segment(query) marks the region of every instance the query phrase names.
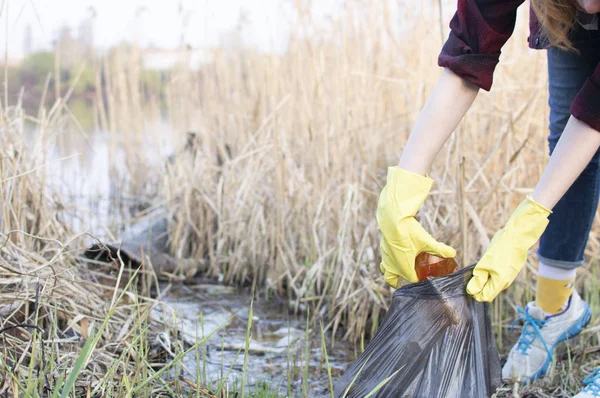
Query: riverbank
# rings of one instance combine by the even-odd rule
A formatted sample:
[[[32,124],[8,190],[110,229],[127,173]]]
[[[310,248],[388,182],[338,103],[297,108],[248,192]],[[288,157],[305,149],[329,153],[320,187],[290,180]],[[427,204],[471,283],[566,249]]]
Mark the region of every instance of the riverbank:
[[[359,351],[374,333],[392,294],[378,271],[378,232],[374,216],[378,195],[384,183],[386,167],[396,163],[417,114],[440,73],[435,61],[440,44],[440,23],[437,12],[399,8],[395,13],[411,36],[399,39],[385,2],[369,5],[353,4],[323,32],[304,13],[285,53],[268,55],[241,48],[215,52],[212,62],[200,71],[177,69],[161,85],[161,100],[145,92],[134,55],[123,51],[119,62],[101,62],[96,72],[108,83],[95,87],[92,111],[95,129],[90,132],[75,123],[67,88],[56,104],[27,116],[18,103],[2,108],[0,162],[2,266],[0,310],[6,353],[0,367],[0,392],[21,396],[74,395],[140,396],[157,395],[186,396],[285,395],[312,396],[312,379],[320,394],[351,355],[336,357],[342,340],[347,352]],[[514,39],[506,47],[492,93],[483,93],[443,150],[430,173],[437,183],[419,215],[424,226],[438,238],[457,248],[460,265],[476,261],[494,233],[536,181],[546,161],[546,87],[544,54],[528,52],[525,45],[526,19],[520,18]],[[154,315],[171,300],[161,292],[179,289],[200,294],[198,303],[215,304],[185,273],[174,273],[161,282],[149,263],[138,270],[113,257],[109,269],[80,255],[92,243],[118,241],[128,226],[162,208],[168,216],[169,253],[176,259],[197,261],[196,275],[236,289],[226,295],[237,307],[223,313],[196,340],[180,330],[192,310],[185,307],[168,323]],[[600,322],[596,319],[554,367],[550,378],[520,391],[521,396],[568,396],[580,387],[582,378],[599,362]],[[493,327],[503,356],[519,331],[508,332],[517,308],[533,298],[537,262],[533,255],[513,286],[492,304]],[[577,287],[596,314],[600,311],[598,264],[598,224],[594,225],[586,255],[589,261],[580,271]],[[210,384],[201,369],[221,360],[225,383]],[[258,343],[269,348],[261,365],[252,363]],[[278,300],[280,318],[261,310]],[[265,342],[259,339],[264,324],[276,323]],[[288,345],[273,352],[276,337]],[[194,323],[202,311],[193,309]],[[500,394],[513,394],[509,385]]]

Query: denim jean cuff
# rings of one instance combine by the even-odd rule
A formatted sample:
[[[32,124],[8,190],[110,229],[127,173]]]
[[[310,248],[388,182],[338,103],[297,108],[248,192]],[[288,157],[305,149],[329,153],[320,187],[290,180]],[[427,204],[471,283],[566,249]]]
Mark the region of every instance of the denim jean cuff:
[[[568,270],[576,268],[582,265],[585,260],[577,261],[573,261],[555,260],[546,258],[541,255],[538,250],[537,254],[538,260],[543,263],[550,266],[563,269],[568,269]]]

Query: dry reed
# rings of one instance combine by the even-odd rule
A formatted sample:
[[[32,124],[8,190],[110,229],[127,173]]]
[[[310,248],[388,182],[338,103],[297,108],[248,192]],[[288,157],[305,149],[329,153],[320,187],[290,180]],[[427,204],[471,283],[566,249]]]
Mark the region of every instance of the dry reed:
[[[104,283],[99,283],[94,264],[87,264],[79,256],[86,243],[96,238],[88,234],[77,234],[68,227],[68,204],[49,188],[46,156],[49,146],[56,142],[55,134],[62,129],[62,119],[68,112],[51,123],[43,111],[40,120],[27,116],[19,106],[2,109],[0,136],[3,144],[0,148],[0,187],[2,202],[0,218],[0,341],[2,345],[0,357],[0,395],[44,396],[61,388],[59,374],[71,368],[78,357],[81,344],[96,334],[100,339],[92,358],[86,361],[80,373],[77,388],[111,390],[111,385],[122,378],[121,373],[133,375],[137,371],[132,363],[121,363],[120,375],[110,371],[121,355],[129,354],[132,330],[137,331],[147,318],[152,307],[147,299],[116,288],[119,284],[115,277],[102,275]],[[25,123],[33,123],[36,130],[34,141],[26,141]],[[150,342],[159,331],[155,324],[147,334]],[[121,294],[126,296],[117,302],[114,298]]]
[[[326,30],[313,23],[309,10],[298,6],[298,21],[286,52],[266,55],[244,47],[214,51],[212,61],[197,71],[177,67],[162,84],[160,97],[148,94],[140,78],[140,58],[136,48],[122,47],[97,64],[96,124],[111,135],[110,144],[126,147],[130,179],[126,190],[133,194],[151,191],[157,201],[166,204],[172,217],[171,240],[173,255],[203,259],[203,272],[228,283],[261,287],[256,291],[288,297],[298,309],[313,305],[312,315],[325,318],[329,328],[356,342],[374,331],[391,295],[378,271],[378,233],[374,213],[387,167],[396,163],[415,119],[440,72],[435,61],[440,48],[440,21],[434,5],[412,5],[388,2],[350,1]],[[515,34],[504,50],[492,93],[483,93],[439,156],[431,172],[437,185],[418,216],[433,235],[457,248],[465,265],[477,260],[495,232],[537,180],[547,159],[546,132],[547,117],[545,60],[542,53],[526,50],[526,13],[522,13]],[[81,336],[106,316],[113,290],[90,281],[66,245],[74,236],[60,219],[61,203],[46,191],[43,169],[20,143],[1,147],[2,231],[3,235],[0,311],[3,326],[31,323],[37,327],[21,327],[1,336],[17,354],[13,360],[25,366],[30,347],[17,348],[39,328],[64,344],[78,344],[64,330],[73,329]],[[176,147],[186,140],[188,131],[195,132],[193,156],[178,159],[174,164],[149,166],[140,150],[141,143],[154,138],[143,133],[146,126],[161,118],[161,103],[174,132],[172,139]],[[493,304],[495,325],[500,342],[506,336],[505,320],[513,317],[515,307],[532,298],[536,263],[533,256],[515,284]],[[582,268],[585,296],[598,311],[597,281],[589,277],[598,257],[598,229],[595,225],[588,248],[589,264]],[[107,347],[136,318],[129,307],[119,307],[106,328],[104,343]],[[4,109],[3,141],[23,134],[23,117],[17,109]],[[583,336],[597,345],[599,332],[597,321]],[[47,131],[47,120],[56,120],[42,112],[37,121],[42,135]],[[98,356],[119,355],[105,348]],[[62,356],[73,355],[57,349]],[[106,369],[87,370],[92,374]]]
[[[435,11],[382,2],[348,2],[346,9],[323,34],[303,35],[303,31],[318,32],[309,14],[301,15],[288,49],[283,54],[267,55],[244,49],[215,53],[213,61],[197,73],[179,72],[168,85],[168,104],[180,116],[172,121],[179,131],[195,130],[198,155],[192,164],[189,159],[170,167],[163,191],[173,215],[172,236],[174,254],[208,259],[204,271],[229,283],[262,285],[279,295],[287,295],[298,307],[307,302],[316,306],[315,313],[325,315],[334,331],[343,325],[343,337],[355,341],[372,330],[384,310],[390,290],[385,287],[378,270],[378,230],[373,216],[387,167],[396,163],[413,123],[440,71],[435,60],[440,48],[439,22]],[[494,91],[482,94],[440,154],[431,172],[437,184],[420,213],[421,222],[436,236],[457,248],[464,265],[476,261],[493,235],[538,179],[547,160],[546,78],[544,53],[527,50],[526,13],[522,13],[513,39],[506,46],[496,74]],[[499,332],[506,316],[512,317],[515,306],[532,297],[535,261],[534,256],[514,286],[493,306]],[[588,253],[594,263],[599,242],[593,232]],[[581,273],[592,272],[586,266]]]

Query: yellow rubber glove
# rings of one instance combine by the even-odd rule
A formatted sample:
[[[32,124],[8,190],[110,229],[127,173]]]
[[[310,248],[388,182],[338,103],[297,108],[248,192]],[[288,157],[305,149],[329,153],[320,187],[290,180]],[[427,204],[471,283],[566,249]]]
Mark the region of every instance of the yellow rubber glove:
[[[474,269],[472,277],[467,286],[467,292],[479,301],[490,302],[503,290],[510,286],[526,262],[528,251],[539,239],[548,224],[548,217],[552,212],[528,196],[513,213],[504,228],[497,232],[492,240],[488,249]]]
[[[380,245],[382,260],[380,268],[386,282],[396,289],[401,278],[414,282],[418,281],[415,269],[415,258],[419,253],[424,252],[447,258],[452,258],[457,254],[454,249],[437,241],[427,233],[414,217],[427,196],[433,184],[433,180],[428,177],[403,170],[396,167],[389,167],[387,177],[387,183],[380,195],[377,212],[377,221],[383,236]]]

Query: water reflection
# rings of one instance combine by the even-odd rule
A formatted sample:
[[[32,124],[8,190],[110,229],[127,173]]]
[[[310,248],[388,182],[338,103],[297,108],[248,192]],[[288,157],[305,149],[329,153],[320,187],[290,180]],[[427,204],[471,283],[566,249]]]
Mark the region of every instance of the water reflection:
[[[86,231],[101,239],[111,241],[120,239],[131,225],[131,221],[141,208],[155,204],[156,186],[149,185],[148,192],[132,191],[131,185],[144,186],[145,181],[137,181],[136,178],[154,179],[164,172],[166,159],[179,148],[176,137],[186,137],[175,132],[166,122],[150,125],[142,137],[101,131],[89,133],[76,129],[70,129],[55,135],[47,134],[42,143],[46,148],[45,166],[48,185],[63,197],[66,208],[60,214],[76,233]],[[227,322],[227,327],[208,341],[204,349],[205,360],[199,361],[193,353],[184,360],[185,367],[192,372],[198,372],[208,381],[226,378],[232,383],[241,378],[251,295],[247,292],[220,285],[201,283],[193,286],[173,285],[162,299],[164,303],[152,316],[173,324],[186,344],[192,345],[203,335]],[[314,325],[308,336],[308,357],[307,350],[306,317],[290,314],[285,303],[259,300],[254,303],[253,325],[248,358],[248,382],[249,388],[265,381],[285,396],[289,389],[293,396],[300,396],[303,388],[308,388],[309,396],[328,396],[329,384],[318,325]],[[328,343],[328,353],[334,376],[339,375],[353,356],[349,347],[338,342],[334,351]],[[27,132],[34,143],[40,138],[38,132],[31,130]],[[306,386],[303,378],[307,368],[309,377]]]
[[[64,199],[66,207],[61,214],[70,227],[76,232],[87,231],[103,239],[112,238],[125,228],[137,208],[150,205],[149,201],[157,194],[159,187],[155,186],[145,192],[133,191],[132,186],[147,186],[146,181],[140,181],[147,177],[154,178],[161,177],[135,171],[158,169],[170,153],[174,152],[173,129],[165,122],[150,127],[141,139],[133,136],[102,131],[88,133],[77,129],[68,129],[53,136],[46,132],[42,144],[46,149],[45,170],[49,187]],[[36,142],[40,137],[38,131],[28,131],[32,141]]]

